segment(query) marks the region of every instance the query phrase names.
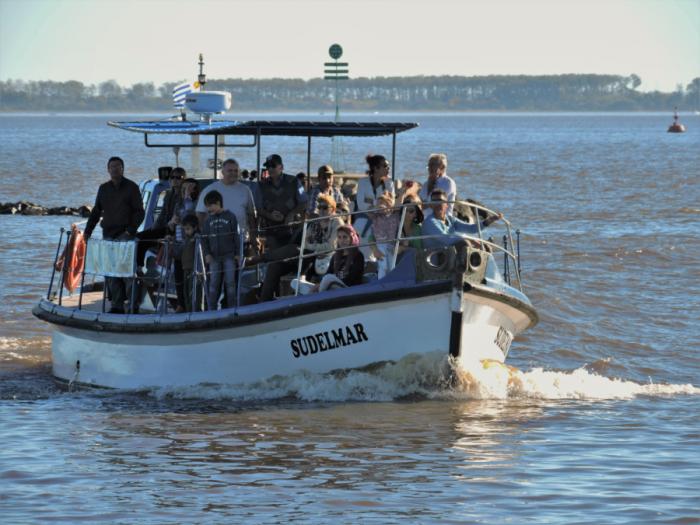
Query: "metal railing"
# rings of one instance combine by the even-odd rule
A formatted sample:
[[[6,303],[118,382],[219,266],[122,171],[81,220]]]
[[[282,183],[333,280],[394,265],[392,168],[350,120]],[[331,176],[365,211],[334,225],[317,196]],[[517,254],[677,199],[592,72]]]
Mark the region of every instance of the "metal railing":
[[[376,208],[360,211],[310,218],[287,225],[302,225],[302,235],[296,279],[299,284],[304,259],[334,253],[337,249],[304,253],[309,226],[315,222],[346,217],[366,217],[371,220],[372,214],[385,212],[389,210],[400,213],[400,217],[396,235],[393,239],[383,240],[379,243],[394,243],[389,270],[393,269],[396,265],[399,253],[399,247],[402,241],[423,240],[433,239],[443,241],[447,238],[452,239],[465,239],[492,253],[501,252],[504,257],[503,277],[505,282],[512,284],[512,274],[514,274],[518,289],[522,291],[520,256],[520,230],[516,231],[517,243],[513,242],[512,226],[508,220],[497,212],[482,205],[466,201],[447,201],[448,204],[459,204],[473,209],[478,235],[474,236],[457,232],[447,235],[431,235],[409,236],[403,235],[407,207],[420,205],[416,203],[408,203],[390,208]],[[503,237],[503,244],[499,245],[491,240],[484,239],[479,211],[483,211],[487,217],[500,215],[498,221],[502,222],[506,229],[506,233]],[[376,242],[361,243],[358,248],[375,246]],[[280,263],[298,258],[297,256],[279,260]],[[294,291],[296,296],[299,292],[298,283]],[[429,206],[432,202],[425,202],[423,206]],[[451,244],[443,242],[439,244]]]
[[[511,223],[504,217],[493,210],[476,203],[461,201],[449,201],[470,208],[476,220],[477,236],[457,232],[445,235],[414,235],[408,236],[403,234],[407,208],[419,204],[409,203],[389,208],[379,208],[304,219],[281,226],[285,228],[301,227],[301,240],[298,254],[286,258],[264,261],[268,263],[297,261],[295,295],[299,295],[299,283],[304,267],[304,261],[318,256],[328,256],[338,251],[337,247],[327,250],[307,250],[310,226],[321,221],[328,221],[334,218],[361,217],[371,220],[374,214],[390,212],[400,214],[395,238],[371,242],[360,242],[357,248],[369,248],[378,244],[393,244],[387,271],[391,271],[396,266],[401,242],[437,240],[443,247],[453,243],[445,239],[454,240],[463,239],[494,255],[503,253],[503,280],[511,286],[513,275],[518,289],[522,292],[521,269],[520,230],[516,230],[516,242],[514,242]],[[163,249],[164,264],[159,266],[154,306],[161,315],[168,314],[168,303],[172,296],[171,283],[173,259],[173,240],[155,240],[135,239],[128,241],[135,243],[132,275],[126,279],[131,281],[129,305],[132,312],[137,301],[141,302],[143,290],[136,289],[145,286],[145,275],[137,273],[137,253],[138,243],[145,242]],[[203,235],[197,234],[195,238],[195,264],[192,276],[191,309],[196,312],[199,308],[214,309],[215,305],[210,304],[208,291],[211,275],[207,268],[202,245]],[[55,254],[54,263],[47,293],[47,301],[56,299],[60,306],[63,302],[64,275],[62,270],[58,280],[58,292],[53,292],[61,247],[67,246],[70,241],[71,232],[61,228]],[[492,238],[484,239],[479,211],[489,217],[498,216],[507,231],[502,237],[502,244],[495,243]],[[235,308],[240,306],[243,273],[245,269],[244,245],[241,241],[235,269],[237,277],[236,287]],[[83,309],[83,296],[86,273],[83,269],[79,291],[78,310]],[[101,312],[105,311],[107,289],[106,276],[94,274],[94,278],[101,277],[106,278],[103,290]],[[270,233],[280,226],[274,226],[258,230],[260,234]],[[195,304],[201,293],[202,300]]]

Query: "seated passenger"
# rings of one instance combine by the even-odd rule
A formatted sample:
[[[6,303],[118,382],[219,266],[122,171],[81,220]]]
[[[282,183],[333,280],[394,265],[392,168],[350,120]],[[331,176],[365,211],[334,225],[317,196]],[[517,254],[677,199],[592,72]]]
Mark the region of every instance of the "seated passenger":
[[[318,214],[318,196],[325,195],[332,197],[337,206],[345,201],[341,191],[333,185],[333,179],[334,173],[333,168],[329,165],[324,165],[319,168],[317,173],[318,177],[318,184],[310,191],[309,200],[307,211],[310,216],[314,216]]]
[[[336,213],[343,223],[348,225],[352,224],[352,220],[353,216],[350,213],[350,208],[347,202],[342,202],[340,203],[336,203]]]
[[[375,206],[378,210],[370,213],[372,223],[371,228],[370,241],[372,242],[371,249],[374,256],[378,262],[378,278],[383,278],[391,269],[396,237],[397,239],[400,219],[400,213],[394,209],[394,198],[391,193],[387,192],[378,197]]]
[[[449,207],[447,194],[441,190],[434,190],[431,195],[431,207],[434,213],[425,219],[422,228],[424,236],[445,236],[445,238],[434,237],[423,239],[423,245],[427,248],[438,248],[452,244],[460,238],[460,234],[464,234],[474,236],[478,236],[479,232],[479,226],[467,223],[448,214]],[[479,224],[482,229],[487,227],[497,220],[503,217],[501,213],[486,218]]]
[[[206,194],[204,201],[208,213],[202,232],[202,246],[205,257],[205,261],[209,267],[210,279],[208,295],[208,309],[216,310],[223,276],[226,293],[226,304],[228,308],[235,306],[235,285],[236,263],[240,249],[241,237],[236,217],[231,211],[223,209],[223,199],[219,191],[213,190]]]
[[[399,254],[403,253],[408,248],[414,248],[419,249],[423,248],[423,239],[412,237],[419,237],[423,235],[422,225],[424,220],[424,215],[421,207],[422,203],[420,197],[414,193],[409,193],[404,198],[403,203],[405,210],[404,222],[402,228],[401,237],[408,238],[399,242]]]
[[[403,181],[400,186],[396,191],[396,202],[402,202],[410,194],[418,194],[420,190],[420,184],[413,180],[408,179]]]
[[[315,284],[302,280],[299,284],[299,291],[303,294],[327,290],[339,287],[345,287],[357,285],[362,283],[365,262],[362,253],[357,247],[359,243],[359,238],[353,227],[349,225],[342,225],[338,227],[336,243],[338,249],[332,256],[328,271],[319,284]],[[297,284],[295,279],[292,283],[293,290]]]
[[[318,254],[314,259],[314,263],[306,276],[312,280],[316,277],[320,278],[326,272],[335,247],[337,228],[343,224],[341,219],[335,215],[336,208],[336,204],[333,198],[327,194],[323,194],[318,197],[318,212],[322,219],[315,220],[308,226],[305,248],[310,251]]]

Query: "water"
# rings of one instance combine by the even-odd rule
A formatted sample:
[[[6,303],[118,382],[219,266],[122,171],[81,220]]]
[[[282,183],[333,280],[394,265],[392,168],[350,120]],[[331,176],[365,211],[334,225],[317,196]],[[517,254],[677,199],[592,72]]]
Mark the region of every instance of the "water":
[[[516,369],[474,369],[451,383],[441,374],[444,356],[430,355],[364,373],[330,376],[299,374],[246,386],[203,386],[144,392],[60,392],[51,381],[49,328],[31,317],[30,310],[46,287],[59,227],[69,225],[72,218],[0,216],[0,313],[0,513],[3,523],[86,522],[94,523],[281,522],[325,523],[329,521],[483,523],[699,523],[700,446],[700,327],[700,120],[686,120],[687,134],[667,134],[668,114],[484,114],[466,115],[357,115],[362,120],[420,121],[421,127],[398,137],[398,176],[424,179],[426,159],[431,152],[445,152],[461,193],[501,210],[522,230],[525,289],[540,313],[541,324],[514,342],[508,362]],[[93,200],[97,185],[106,178],[106,159],[115,153],[126,160],[126,176],[139,181],[173,160],[170,150],[146,150],[140,136],[105,127],[106,116],[4,116],[0,116],[0,201],[32,200],[44,205],[78,205]],[[289,173],[305,170],[305,139],[288,139],[276,147],[266,138],[262,154],[281,152]],[[345,141],[347,170],[360,170],[367,152],[389,152],[390,138]],[[328,140],[314,142],[313,166],[327,162]],[[254,165],[253,151],[229,150],[246,168]]]

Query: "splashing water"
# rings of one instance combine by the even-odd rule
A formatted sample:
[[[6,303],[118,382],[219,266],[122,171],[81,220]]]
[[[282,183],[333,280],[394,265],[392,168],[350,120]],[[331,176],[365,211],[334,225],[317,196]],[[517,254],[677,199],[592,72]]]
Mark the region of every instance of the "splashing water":
[[[246,401],[292,398],[304,401],[390,401],[400,399],[437,399],[460,400],[483,399],[579,399],[584,400],[629,399],[639,395],[656,396],[686,394],[700,394],[700,389],[690,384],[641,384],[631,381],[606,377],[582,368],[571,371],[549,371],[539,368],[524,372],[514,367],[493,361],[461,361],[457,363],[440,351],[421,355],[410,355],[397,362],[383,363],[360,370],[340,371],[322,374],[305,371],[286,376],[278,376],[246,385],[223,385],[205,384],[183,388],[161,388],[151,392],[153,396],[181,399],[232,399]]]

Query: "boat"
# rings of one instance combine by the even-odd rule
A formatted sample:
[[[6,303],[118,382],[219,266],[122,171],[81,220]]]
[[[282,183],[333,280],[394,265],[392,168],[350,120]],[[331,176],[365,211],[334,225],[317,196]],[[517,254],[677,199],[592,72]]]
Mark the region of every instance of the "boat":
[[[674,113],[673,122],[668,128],[667,132],[672,133],[681,133],[686,131],[686,127],[681,123],[679,122],[679,118],[677,108],[674,108]]]
[[[71,387],[138,389],[192,386],[202,384],[246,384],[304,370],[317,373],[357,369],[429,353],[444,355],[450,367],[466,367],[468,363],[504,363],[514,338],[538,322],[538,314],[522,288],[520,261],[520,235],[504,217],[499,221],[504,233],[502,242],[487,238],[480,229],[478,235],[462,235],[435,249],[408,249],[399,260],[394,254],[390,271],[380,280],[370,270],[362,284],[302,296],[295,288],[271,301],[259,303],[246,300],[261,280],[265,266],[239,267],[236,306],[217,310],[177,313],[168,307],[168,296],[172,294],[168,267],[156,270],[157,294],[146,296],[139,313],[108,313],[103,275],[116,275],[114,267],[100,270],[90,260],[111,241],[90,239],[79,289],[71,295],[63,294],[63,272],[51,276],[47,293],[32,310],[34,315],[52,326],[52,374],[59,384]],[[208,177],[198,181],[203,185],[215,178],[221,146],[234,137],[237,147],[255,148],[259,173],[262,140],[293,136],[306,138],[308,164],[314,139],[333,137],[391,137],[392,178],[396,172],[396,136],[418,126],[411,122],[366,122],[229,120],[212,117],[224,112],[228,103],[223,96],[212,95],[205,100],[193,96],[199,117],[192,120],[183,115],[157,121],[107,122],[114,129],[142,134],[146,148],[174,148],[176,155],[180,147],[210,148],[215,158]],[[146,211],[145,225],[152,223],[167,184],[158,177],[140,184]],[[495,210],[467,201],[456,203],[478,215],[497,214]],[[61,230],[55,260],[72,234]],[[143,278],[132,261],[125,275],[136,281]],[[311,218],[301,222],[304,243]],[[303,249],[298,260],[299,276],[304,255]],[[207,278],[203,265],[197,274]],[[406,212],[400,207],[402,223]]]

